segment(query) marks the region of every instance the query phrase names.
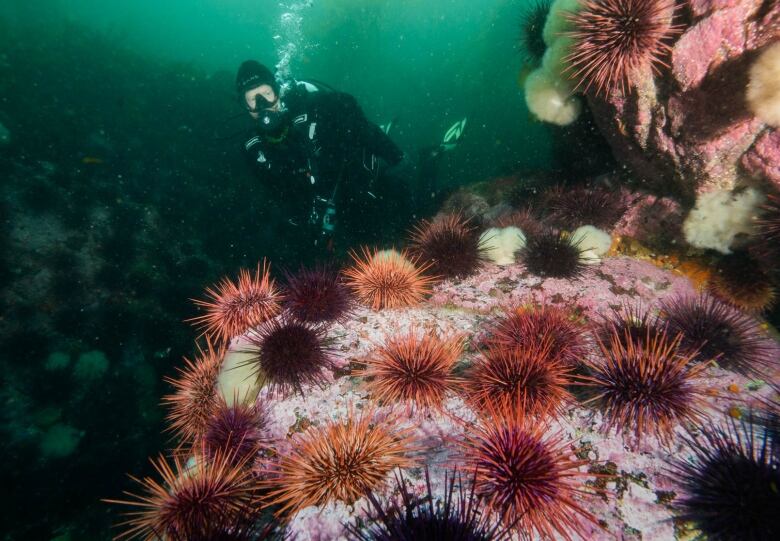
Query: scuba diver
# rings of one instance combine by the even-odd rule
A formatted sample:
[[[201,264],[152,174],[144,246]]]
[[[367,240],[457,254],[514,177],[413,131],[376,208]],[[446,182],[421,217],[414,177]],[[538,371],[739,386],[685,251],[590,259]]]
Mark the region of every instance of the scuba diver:
[[[332,252],[335,238],[348,239],[349,244],[372,242],[406,227],[414,214],[425,212],[437,198],[434,182],[438,163],[443,153],[454,148],[463,132],[465,118],[449,129],[442,144],[421,150],[415,166],[388,135],[391,125],[381,127],[367,120],[355,98],[317,81],[296,81],[282,88],[268,68],[252,59],[241,64],[236,77],[237,97],[252,119],[252,128],[243,148],[253,170],[284,208],[291,234],[308,239],[302,248],[309,252]],[[415,190],[409,187],[409,176],[417,176]]]

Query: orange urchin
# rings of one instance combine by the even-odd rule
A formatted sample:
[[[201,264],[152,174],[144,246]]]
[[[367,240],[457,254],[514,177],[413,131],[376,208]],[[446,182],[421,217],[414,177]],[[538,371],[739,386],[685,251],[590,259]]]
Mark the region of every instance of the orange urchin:
[[[707,366],[706,362],[694,365],[698,352],[685,351],[680,348],[681,334],[673,338],[665,328],[652,335],[649,329],[645,338],[640,341],[632,339],[629,330],[623,330],[623,334],[613,325],[609,341],[599,340],[602,358],[586,360],[590,375],[581,377],[582,384],[593,389],[596,394],[586,402],[596,402],[604,415],[602,431],[633,432],[633,441],[629,443],[632,447],[638,446],[643,436],[653,433],[661,443],[670,442],[677,424],[686,421],[696,423],[702,420],[701,405],[702,392],[698,379]]]
[[[117,525],[126,529],[114,539],[127,539],[140,538],[148,540],[167,539],[174,541],[212,541],[231,532],[253,527],[253,523],[259,519],[258,506],[259,487],[251,470],[240,461],[236,463],[229,455],[218,453],[209,460],[200,458],[192,465],[178,456],[173,456],[173,467],[162,455],[151,463],[162,481],[146,477],[142,479],[130,476],[142,489],[143,493],[123,492],[130,499],[124,500],[105,499],[105,502],[129,506],[136,510],[126,512],[127,520]]]
[[[390,336],[382,346],[378,347],[371,353],[366,362],[366,369],[356,374],[369,378],[368,387],[375,399],[387,403],[403,402],[425,409],[440,408],[446,392],[454,389],[460,380],[451,373],[463,349],[465,339],[461,334],[442,339],[435,333],[423,332],[413,327],[406,334]]]
[[[188,320],[201,328],[204,334],[220,342],[227,342],[251,328],[271,318],[279,313],[281,296],[274,281],[270,276],[270,266],[264,259],[261,267],[259,263],[254,274],[245,269],[240,269],[237,283],[225,278],[214,288],[210,287],[206,289],[206,295],[211,299],[205,301],[192,299],[197,306],[205,309],[206,313]]]
[[[344,271],[348,284],[363,303],[376,310],[409,306],[416,304],[429,292],[433,277],[427,277],[422,274],[428,269],[428,265],[416,266],[414,261],[410,260],[405,252],[372,250],[362,247],[362,257],[354,252],[350,254],[355,264]]]
[[[410,236],[411,246],[411,252],[421,260],[431,263],[428,271],[432,274],[447,278],[463,278],[476,273],[486,258],[485,251],[485,242],[481,239],[478,229],[459,213],[451,213],[441,215],[431,221],[423,220],[413,228]]]
[[[218,406],[219,400],[216,385],[225,351],[222,347],[216,350],[208,339],[205,352],[198,344],[198,353],[194,361],[184,357],[184,368],[177,367],[178,377],[164,377],[165,381],[174,387],[174,394],[162,396],[162,404],[170,409],[166,418],[169,424],[168,430],[175,433],[186,442],[192,442],[198,437],[202,435],[209,419]]]
[[[528,416],[541,420],[550,414],[559,414],[565,405],[573,402],[573,397],[566,389],[566,385],[570,384],[572,367],[554,356],[551,352],[551,341],[547,339],[542,341],[533,341],[513,346],[490,346],[478,356],[469,372],[465,386],[467,395],[477,409],[484,410],[500,409],[507,406]]]
[[[363,411],[357,418],[352,411],[346,420],[329,422],[323,426],[310,428],[299,436],[292,450],[281,458],[271,475],[263,484],[269,489],[267,500],[268,505],[280,505],[277,514],[294,513],[304,508],[337,500],[351,503],[382,484],[390,471],[398,467],[409,467],[414,463],[405,456],[411,449],[411,430],[399,428],[396,419],[387,419],[381,422],[374,422],[372,411]]]
[[[474,487],[477,494],[491,511],[520,532],[533,532],[543,539],[563,538],[571,540],[571,533],[575,533],[584,539],[588,539],[583,520],[596,523],[597,519],[578,502],[578,496],[587,494],[584,477],[590,475],[580,469],[589,461],[576,459],[569,449],[571,444],[558,433],[550,434],[546,425],[529,422],[517,411],[493,411],[476,426],[467,428],[464,442],[460,443],[467,471],[475,471]]]
[[[570,315],[562,309],[548,304],[538,306],[521,306],[505,308],[502,316],[493,325],[488,343],[507,348],[538,342],[546,339],[550,341],[550,355],[568,365],[574,367],[580,364],[582,358],[586,355],[588,350],[583,327],[572,320]]]

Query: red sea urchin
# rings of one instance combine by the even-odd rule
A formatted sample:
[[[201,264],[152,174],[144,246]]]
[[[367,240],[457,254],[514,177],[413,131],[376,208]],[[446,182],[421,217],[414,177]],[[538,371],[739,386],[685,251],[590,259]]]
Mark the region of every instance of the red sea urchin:
[[[483,242],[480,238],[479,231],[459,214],[445,214],[437,217],[432,221],[422,220],[414,229],[410,237],[411,242],[410,253],[417,257],[419,261],[431,263],[428,271],[432,274],[448,278],[463,278],[475,273],[485,259]]]
[[[169,425],[168,429],[176,434],[183,440],[191,443],[203,434],[208,420],[218,405],[218,393],[216,387],[217,380],[225,352],[223,349],[215,349],[208,339],[205,351],[198,346],[198,353],[194,361],[184,358],[185,368],[177,368],[178,378],[167,377],[163,379],[175,388],[173,394],[163,396],[162,403],[170,409],[166,419]]]
[[[353,252],[351,255],[355,264],[344,271],[348,284],[363,303],[375,310],[410,306],[418,303],[429,292],[433,278],[421,274],[429,267],[425,265],[418,267],[403,254],[392,250],[379,251],[363,248],[362,257]]]
[[[303,385],[320,385],[326,378],[326,371],[334,368],[333,351],[326,345],[325,330],[321,327],[315,326],[282,316],[267,322],[249,333],[248,339],[251,349],[247,351],[256,354],[243,362],[253,367],[259,383],[266,385],[272,393],[278,393],[284,396],[293,393],[303,394]]]
[[[312,269],[302,268],[295,274],[286,273],[286,286],[284,290],[283,306],[293,318],[305,323],[320,324],[343,320],[348,317],[353,304],[351,293],[338,272],[325,266],[318,266]]]
[[[490,347],[475,360],[465,385],[470,400],[478,410],[500,410],[505,407],[520,411],[529,418],[542,419],[553,413],[560,413],[565,404],[573,402],[573,397],[565,388],[570,382],[572,367],[551,355],[551,343],[549,339],[540,341],[536,340],[512,347]]]
[[[577,88],[584,88],[585,93],[593,87],[600,94],[609,94],[617,90],[627,92],[637,72],[648,69],[658,72],[658,64],[665,65],[664,58],[671,50],[669,39],[681,29],[673,24],[676,0],[580,0],[580,8],[567,16],[573,28],[564,34],[573,40],[572,51],[564,60],[570,65],[567,69],[577,82]]]
[[[488,514],[482,512],[480,500],[476,495],[473,483],[467,490],[461,473],[445,474],[443,500],[438,503],[431,487],[429,472],[426,467],[425,474],[427,494],[420,499],[415,495],[402,475],[396,474],[396,491],[399,495],[383,503],[373,494],[368,495],[372,510],[365,514],[363,522],[368,525],[364,530],[353,524],[346,526],[351,541],[508,541],[511,537],[511,530],[492,520]]]
[[[679,348],[680,337],[672,338],[665,331],[653,337],[649,334],[639,343],[635,342],[626,330],[622,337],[617,329],[613,328],[609,342],[599,341],[602,357],[586,361],[590,375],[581,377],[582,384],[591,388],[596,394],[587,402],[595,402],[604,413],[603,431],[633,431],[632,447],[638,446],[644,435],[653,434],[662,442],[668,442],[672,436],[676,425],[684,421],[701,421],[700,403],[701,393],[696,381],[707,365],[694,365],[694,353],[685,353]]]
[[[780,538],[780,448],[780,442],[774,440],[769,431],[757,436],[753,424],[738,424],[732,420],[726,428],[709,426],[704,429],[699,437],[688,436],[687,442],[693,451],[693,459],[689,461],[678,459],[672,462],[674,477],[682,489],[682,497],[676,503],[680,520],[693,522],[706,538],[714,541],[749,540],[771,540]]]
[[[130,506],[133,510],[126,513],[127,520],[117,525],[126,529],[114,539],[168,539],[172,541],[212,541],[216,539],[231,538],[246,539],[242,537],[229,537],[232,533],[253,527],[253,522],[258,519],[258,485],[252,472],[240,461],[236,462],[228,455],[219,453],[209,460],[197,460],[193,466],[178,457],[173,458],[173,467],[161,456],[152,463],[162,481],[146,477],[142,479],[130,476],[144,491],[140,494],[126,492],[127,500],[103,500],[108,503]]]
[[[264,259],[262,267],[259,263],[254,275],[244,268],[240,271],[237,283],[225,278],[214,288],[209,287],[205,290],[209,300],[193,300],[196,305],[204,309],[206,313],[189,320],[203,329],[203,334],[224,343],[276,315],[280,309],[280,298],[274,280],[270,278],[270,267]]]
[[[495,514],[501,517],[505,524],[513,524],[519,530],[551,539],[559,537],[570,540],[572,532],[588,539],[583,520],[596,523],[596,518],[578,502],[578,495],[586,494],[584,478],[589,475],[579,470],[588,460],[577,460],[568,449],[570,444],[558,434],[550,434],[546,425],[527,423],[516,413],[492,415],[477,426],[466,431],[466,439],[461,445],[468,471],[475,471],[475,492]]]
[[[370,354],[366,362],[366,368],[357,374],[369,378],[367,385],[374,399],[389,404],[400,402],[427,410],[440,408],[447,392],[453,390],[460,381],[451,373],[464,347],[464,338],[460,335],[442,338],[435,334],[412,328],[406,334],[389,336],[384,345],[377,348]]]
[[[670,335],[680,334],[682,338],[681,347],[697,361],[702,362],[716,361],[724,368],[746,375],[760,376],[772,363],[772,352],[771,341],[756,320],[734,308],[707,295],[697,297],[693,296],[678,297],[662,303],[662,313],[667,323]]]
[[[375,423],[372,411],[363,411],[357,418],[352,411],[346,420],[330,422],[324,426],[310,428],[298,437],[291,451],[281,457],[278,463],[272,466],[273,472],[264,484],[268,489],[267,505],[279,505],[277,514],[294,513],[301,509],[314,505],[320,505],[336,500],[352,503],[384,482],[385,478],[394,468],[412,466],[411,461],[405,456],[411,449],[411,430],[399,428],[396,420],[390,419]]]
[[[510,348],[542,341],[548,339],[550,343],[549,354],[551,358],[562,361],[564,365],[574,367],[578,365],[587,352],[587,347],[582,327],[572,320],[568,313],[557,307],[546,304],[539,306],[521,306],[505,309],[504,313],[492,327],[488,343],[505,348]]]

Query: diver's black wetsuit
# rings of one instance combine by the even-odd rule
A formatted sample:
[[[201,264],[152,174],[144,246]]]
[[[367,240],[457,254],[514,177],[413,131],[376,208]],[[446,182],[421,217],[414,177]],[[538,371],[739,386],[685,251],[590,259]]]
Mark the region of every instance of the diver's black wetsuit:
[[[331,234],[330,222],[334,217],[338,224],[336,232],[350,244],[369,241],[379,234],[382,210],[388,202],[381,202],[387,191],[378,185],[378,157],[391,166],[400,163],[404,154],[378,126],[368,121],[353,96],[309,83],[298,83],[283,95],[282,100],[288,116],[277,133],[268,133],[259,126],[254,127],[244,146],[247,157],[256,173],[278,203],[285,206],[291,234],[310,239],[309,247],[327,243]]]

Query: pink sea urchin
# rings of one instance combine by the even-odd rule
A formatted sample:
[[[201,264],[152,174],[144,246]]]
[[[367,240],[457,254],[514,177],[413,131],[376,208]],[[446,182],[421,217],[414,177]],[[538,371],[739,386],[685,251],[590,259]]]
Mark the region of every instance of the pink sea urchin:
[[[580,0],[580,8],[567,16],[573,28],[565,34],[573,40],[572,52],[564,59],[569,65],[568,71],[577,82],[578,88],[583,87],[586,92],[594,87],[597,93],[608,94],[618,90],[627,91],[636,72],[650,68],[658,72],[658,64],[664,64],[664,56],[671,50],[667,39],[680,29],[672,23],[676,6],[676,0]]]

